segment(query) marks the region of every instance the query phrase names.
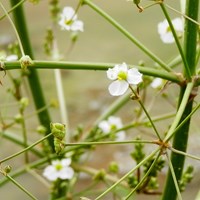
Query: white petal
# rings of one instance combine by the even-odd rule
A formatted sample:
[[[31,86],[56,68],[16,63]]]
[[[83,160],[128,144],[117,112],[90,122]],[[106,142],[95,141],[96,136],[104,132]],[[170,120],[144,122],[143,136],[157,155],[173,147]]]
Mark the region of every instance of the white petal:
[[[184,30],[184,26],[183,21],[181,18],[176,18],[172,20],[172,24],[173,24],[175,30],[181,32],[185,31]]]
[[[162,81],[164,81],[160,78],[155,78],[150,85],[151,87],[156,89],[157,88],[161,86],[162,85]]]
[[[77,19],[77,15],[75,13],[74,9],[71,7],[64,7],[63,12],[62,11],[61,17],[63,17],[67,20],[76,20]]]
[[[140,83],[141,81],[142,83],[142,74],[137,70],[139,69],[133,68],[132,68],[128,70],[128,75],[127,80],[129,84],[133,84],[136,85]]]
[[[105,133],[109,133],[110,132],[110,128],[111,128],[109,123],[107,122],[109,121],[104,120],[100,122],[98,126],[101,130],[102,129],[103,132]]]
[[[84,25],[82,21],[78,20],[77,20],[73,22],[71,26],[71,30],[74,31],[82,31],[83,33],[84,30],[83,25]]]
[[[118,75],[118,71],[114,68],[109,68],[107,71],[107,77],[111,80],[116,80]]]
[[[158,33],[161,35],[166,33],[167,29],[169,26],[169,25],[166,19],[162,22],[158,23]]]
[[[14,54],[12,55],[10,55],[6,57],[6,61],[14,61],[18,60],[18,56]]]
[[[50,166],[48,166],[44,169],[43,176],[47,178],[47,179],[51,181],[55,181],[58,177],[57,171],[55,170],[55,166],[54,168],[51,164]]]
[[[121,131],[117,133],[116,136],[116,141],[121,141],[125,140],[126,136],[125,132],[123,131]]]
[[[109,124],[111,125],[115,125],[118,129],[121,128],[123,127],[121,126],[123,126],[120,118],[118,117],[110,116],[108,119]]]
[[[167,32],[169,33],[166,33],[162,35],[161,34],[161,39],[164,43],[169,44],[174,43],[175,40],[174,39],[172,32]]]
[[[120,71],[128,72],[126,71],[128,71],[128,67],[126,63],[124,61],[122,64],[116,65],[114,66]]]
[[[61,160],[61,164],[63,167],[68,166],[71,164],[71,158],[66,158]]]
[[[109,85],[109,88],[108,88],[111,95],[115,96],[119,96],[125,93],[128,88],[129,85],[126,81],[122,80],[118,81],[120,80],[117,80],[113,82]]]
[[[70,167],[67,167],[63,168],[63,169],[59,171],[59,178],[64,179],[62,180],[67,179],[71,179],[72,178],[74,174],[74,170]]]

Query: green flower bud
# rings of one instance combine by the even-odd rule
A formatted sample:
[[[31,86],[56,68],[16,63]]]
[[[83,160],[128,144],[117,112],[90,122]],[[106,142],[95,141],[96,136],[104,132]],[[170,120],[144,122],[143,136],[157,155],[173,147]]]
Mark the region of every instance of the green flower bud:
[[[23,55],[25,56],[22,56],[20,60],[21,68],[24,70],[26,70],[28,66],[33,65],[34,64],[32,60],[28,55]]]
[[[11,171],[12,167],[9,165],[8,165],[4,168],[4,172],[7,174]]]
[[[119,167],[117,163],[115,162],[111,162],[109,166],[109,171],[113,173],[118,173],[119,171]]]
[[[65,147],[65,145],[63,141],[57,138],[54,138],[54,143],[55,151],[57,154],[61,154],[62,151]]]
[[[45,135],[47,132],[47,128],[41,125],[37,127],[37,132],[40,134]]]
[[[21,123],[23,120],[23,116],[21,114],[17,114],[14,118],[16,123]]]
[[[50,126],[51,132],[55,138],[58,138],[59,140],[63,140],[65,136],[65,125],[60,123],[51,123]]]
[[[24,97],[22,98],[21,98],[20,102],[21,106],[21,110],[22,108],[24,110],[29,104],[29,99],[25,97]]]
[[[106,173],[104,169],[102,169],[98,171],[93,178],[95,180],[104,180],[104,179],[106,175]]]

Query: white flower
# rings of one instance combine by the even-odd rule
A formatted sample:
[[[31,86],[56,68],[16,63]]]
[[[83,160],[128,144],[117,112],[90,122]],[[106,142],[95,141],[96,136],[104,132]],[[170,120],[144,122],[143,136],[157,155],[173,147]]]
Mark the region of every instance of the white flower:
[[[174,42],[175,41],[171,30],[168,23],[166,19],[164,21],[159,23],[158,26],[158,32],[162,41],[169,44]],[[174,28],[176,32],[178,37],[182,37],[184,31],[184,27],[183,20],[180,18],[176,18],[172,20],[172,23]]]
[[[71,179],[72,178],[74,174],[74,170],[70,167],[68,166],[71,164],[71,160],[70,158],[66,158],[61,160],[56,160],[52,161],[52,165],[47,166],[44,170],[43,174],[48,180],[53,181],[57,180],[59,178],[63,180],[67,179]]]
[[[159,78],[155,78],[151,83],[150,86],[155,89],[160,88],[163,84],[163,79]]]
[[[75,13],[74,9],[71,7],[64,7],[63,11],[62,12],[60,17],[61,17],[59,22],[58,22],[61,27],[63,30],[74,31],[83,31],[83,22],[79,20],[77,20],[77,15]]]
[[[108,88],[111,95],[115,96],[119,96],[125,93],[127,90],[130,84],[135,85],[140,84],[138,83],[142,82],[142,74],[135,68],[128,69],[128,66],[125,64],[127,63],[123,63],[119,65],[115,65],[114,68],[109,68],[107,72],[107,77],[113,81],[109,86],[109,88]]]
[[[14,54],[10,55],[6,57],[6,61],[17,61],[18,60],[18,56]]]
[[[104,120],[99,123],[98,126],[102,131],[103,133],[107,134],[112,132],[113,131],[117,131],[115,130],[119,129],[123,127],[123,125],[120,118],[112,116],[111,116],[106,120]],[[121,141],[119,140],[124,140],[125,138],[125,133],[124,131],[121,131],[117,132],[116,136],[116,140]]]

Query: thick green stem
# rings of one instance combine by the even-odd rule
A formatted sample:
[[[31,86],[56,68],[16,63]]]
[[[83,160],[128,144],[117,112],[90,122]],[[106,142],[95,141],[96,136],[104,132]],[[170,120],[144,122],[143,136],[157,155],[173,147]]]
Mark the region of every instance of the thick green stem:
[[[195,65],[196,61],[196,57],[197,35],[197,25],[195,24],[191,21],[186,19],[185,28],[184,44],[184,48],[186,59],[187,62],[190,69],[191,75],[195,74],[196,67]],[[187,121],[176,133],[174,137],[173,145],[173,149],[174,148],[180,151],[186,152],[187,146],[188,137],[190,124],[190,120],[187,120]],[[172,151],[171,158],[171,162],[174,169],[174,172],[178,183],[181,178],[183,172],[185,156],[184,155],[180,155],[173,152]],[[176,200],[177,196],[177,193],[175,185],[170,171],[169,170],[167,177],[167,181],[165,187],[163,196],[162,200]],[[198,16],[199,0],[187,0],[186,13],[186,15],[193,19],[197,21],[198,20]],[[187,118],[187,117],[192,111],[193,99],[194,96],[192,94],[188,100],[188,101],[180,121],[179,124]],[[182,87],[180,93],[179,101],[179,105],[181,105],[185,91],[185,87]],[[188,74],[185,76],[188,77]]]
[[[86,62],[82,62],[58,61],[38,61],[34,60],[34,64],[33,65],[28,67],[28,69],[33,69],[31,68],[38,69],[56,69],[85,70],[99,70],[104,71],[108,69],[108,68],[112,68],[116,63],[98,63]],[[130,67],[134,67],[138,69],[142,74],[155,77],[160,77],[160,78],[168,80],[175,83],[181,84],[183,80],[181,76],[173,73],[164,71],[165,70],[160,70],[153,68],[150,66],[143,67],[134,65],[129,65]],[[5,67],[3,68],[6,70],[20,69],[21,67],[20,63],[18,62],[4,62]],[[173,62],[172,65],[170,63],[169,66],[173,66]]]
[[[13,15],[15,23],[16,28],[21,39],[22,44],[25,54],[30,56],[33,60],[33,54],[31,46],[27,29],[26,24],[24,13],[22,5],[13,10]],[[41,109],[39,108],[45,107],[46,104],[44,98],[42,90],[37,72],[35,69],[31,68],[29,71],[28,80],[32,95],[35,103],[36,109]],[[38,114],[38,118],[39,118],[41,124],[46,127],[48,131],[46,132],[49,133],[50,131],[49,123],[51,122],[49,114],[47,109]],[[54,147],[53,142],[53,137],[49,138],[48,139],[49,143],[52,148],[53,151]],[[20,2],[19,0],[10,0],[11,5],[14,6]]]

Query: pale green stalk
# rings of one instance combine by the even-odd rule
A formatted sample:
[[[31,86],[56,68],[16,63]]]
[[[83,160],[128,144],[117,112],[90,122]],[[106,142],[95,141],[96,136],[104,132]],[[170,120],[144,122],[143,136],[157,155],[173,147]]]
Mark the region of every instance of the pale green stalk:
[[[27,190],[21,185],[10,176],[7,174],[5,174],[6,179],[7,178],[20,189],[30,197],[31,199],[36,200],[38,199],[35,197]]]
[[[123,27],[116,21],[110,16],[105,12],[93,3],[92,1],[88,0],[82,0],[83,4],[87,4],[89,6],[99,14],[106,20],[110,23],[129,39],[132,42],[147,55],[157,63],[164,69],[169,72],[173,72],[173,70],[167,66],[164,62],[155,55],[146,47],[131,34]]]
[[[69,121],[67,109],[65,101],[63,86],[62,81],[61,73],[60,69],[56,69],[54,70],[55,78],[55,83],[56,85],[58,98],[60,111],[61,118],[61,122],[66,125],[66,142],[70,142],[69,127]]]
[[[192,83],[191,81],[189,84],[188,82],[183,98],[179,107],[177,113],[173,122],[165,138],[164,137],[164,142],[166,142],[173,136],[174,132],[174,131],[178,125],[182,116],[182,115],[185,110],[186,104],[187,106],[188,100],[189,98],[194,85],[193,81]]]
[[[65,143],[65,146],[75,146],[82,145],[80,146],[96,145],[105,145],[120,144],[131,144],[140,143],[151,144],[155,144],[155,141],[143,140],[127,140],[125,141],[109,141],[93,142],[85,142],[69,143]]]
[[[126,196],[124,200],[128,200],[133,194],[134,193],[135,193],[140,186],[141,186],[148,176],[154,167],[156,163],[160,156],[160,155],[159,153],[156,157],[148,170],[141,180],[133,190]]]
[[[17,30],[16,29],[16,28],[13,22],[8,13],[1,2],[0,3],[0,4],[5,13],[5,14],[9,21],[14,31],[17,38],[17,40],[19,44],[20,50],[23,57],[25,54],[22,43]]]
[[[1,160],[0,159],[0,164],[17,156],[29,150],[38,144],[45,140],[49,137],[52,136],[52,133],[49,134],[39,140],[35,142],[31,145],[26,148],[25,148],[22,150],[13,154],[13,155],[7,157]]]
[[[179,187],[176,177],[176,175],[174,171],[174,169],[171,161],[167,152],[166,151],[166,155],[169,166],[171,173],[174,183],[177,193],[178,199],[181,200],[182,200],[182,198]]]
[[[45,61],[33,60],[34,64],[32,66],[28,66],[29,69],[60,69],[79,70],[99,70],[104,71],[109,69],[107,68],[111,68],[117,63],[102,63],[82,62],[75,62],[57,61],[59,62],[51,61]],[[155,77],[159,77],[170,81],[176,83],[181,84],[183,80],[184,81],[180,75],[181,74],[176,74],[153,68],[150,66],[143,67],[134,65],[129,65],[131,69],[133,67],[138,69],[142,74]],[[21,67],[20,63],[18,62],[4,62],[5,68],[5,70],[20,69]]]
[[[185,152],[181,151],[178,150],[173,148],[174,147],[169,147],[169,149],[175,153],[186,156],[187,157],[200,161],[200,158],[196,156],[189,154]]]
[[[25,1],[28,1],[26,0],[22,0],[14,6],[8,11],[7,10],[8,15],[10,13],[19,6],[23,4]],[[0,17],[0,20],[4,19],[7,15],[5,13],[4,15]]]
[[[158,150],[155,150],[149,155],[144,159],[137,165],[131,170],[122,177],[114,184],[105,191],[100,195],[96,198],[94,199],[97,200],[98,200],[105,196],[107,194],[112,190],[125,179],[129,176],[136,170],[141,166],[148,160],[154,156],[159,150],[160,152],[160,149],[156,149]]]

